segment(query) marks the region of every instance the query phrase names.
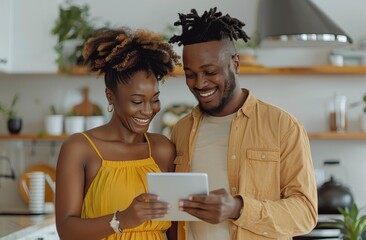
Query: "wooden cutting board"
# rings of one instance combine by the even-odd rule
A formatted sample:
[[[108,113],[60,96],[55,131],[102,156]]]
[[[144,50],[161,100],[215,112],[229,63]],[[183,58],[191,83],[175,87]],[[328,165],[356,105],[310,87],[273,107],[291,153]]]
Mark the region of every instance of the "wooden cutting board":
[[[82,116],[87,116],[102,115],[102,111],[100,107],[97,105],[91,102],[89,98],[89,89],[88,87],[84,87],[82,90],[83,98],[82,102],[72,107],[71,111],[73,115]]]

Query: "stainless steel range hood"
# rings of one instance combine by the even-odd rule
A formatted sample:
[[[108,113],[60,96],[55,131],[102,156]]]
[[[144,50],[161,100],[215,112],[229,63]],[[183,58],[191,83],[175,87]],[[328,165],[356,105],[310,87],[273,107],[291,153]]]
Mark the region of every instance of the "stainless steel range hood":
[[[352,40],[344,31],[313,3],[309,0],[260,0],[258,11],[258,26],[257,26],[261,47],[329,47],[331,48],[336,47],[349,46]]]

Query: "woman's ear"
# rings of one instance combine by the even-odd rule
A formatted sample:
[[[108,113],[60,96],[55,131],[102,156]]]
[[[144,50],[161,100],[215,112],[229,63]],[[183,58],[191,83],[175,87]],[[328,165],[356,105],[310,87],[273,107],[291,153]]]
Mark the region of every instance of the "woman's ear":
[[[105,90],[106,97],[109,104],[113,103],[113,94],[111,90],[107,88]]]

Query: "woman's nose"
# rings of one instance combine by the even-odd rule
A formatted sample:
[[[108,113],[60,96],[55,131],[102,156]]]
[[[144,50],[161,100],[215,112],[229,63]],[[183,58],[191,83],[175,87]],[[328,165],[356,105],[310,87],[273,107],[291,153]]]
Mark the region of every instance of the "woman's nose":
[[[151,115],[153,112],[152,106],[149,104],[145,104],[143,109],[142,110],[143,114],[147,115]]]

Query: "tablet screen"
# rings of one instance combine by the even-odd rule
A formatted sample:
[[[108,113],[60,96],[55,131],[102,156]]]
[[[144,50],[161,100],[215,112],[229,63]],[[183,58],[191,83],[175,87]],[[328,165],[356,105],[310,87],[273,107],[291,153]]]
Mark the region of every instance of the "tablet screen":
[[[158,221],[164,220],[173,221],[201,221],[201,220],[185,212],[179,210],[179,201],[182,199],[188,199],[189,196],[193,194],[203,194],[208,195],[209,191],[208,184],[208,178],[206,173],[147,173],[147,177],[148,193],[156,194],[160,196],[161,201],[167,202],[171,204],[171,208],[169,213],[162,218],[152,219]]]

